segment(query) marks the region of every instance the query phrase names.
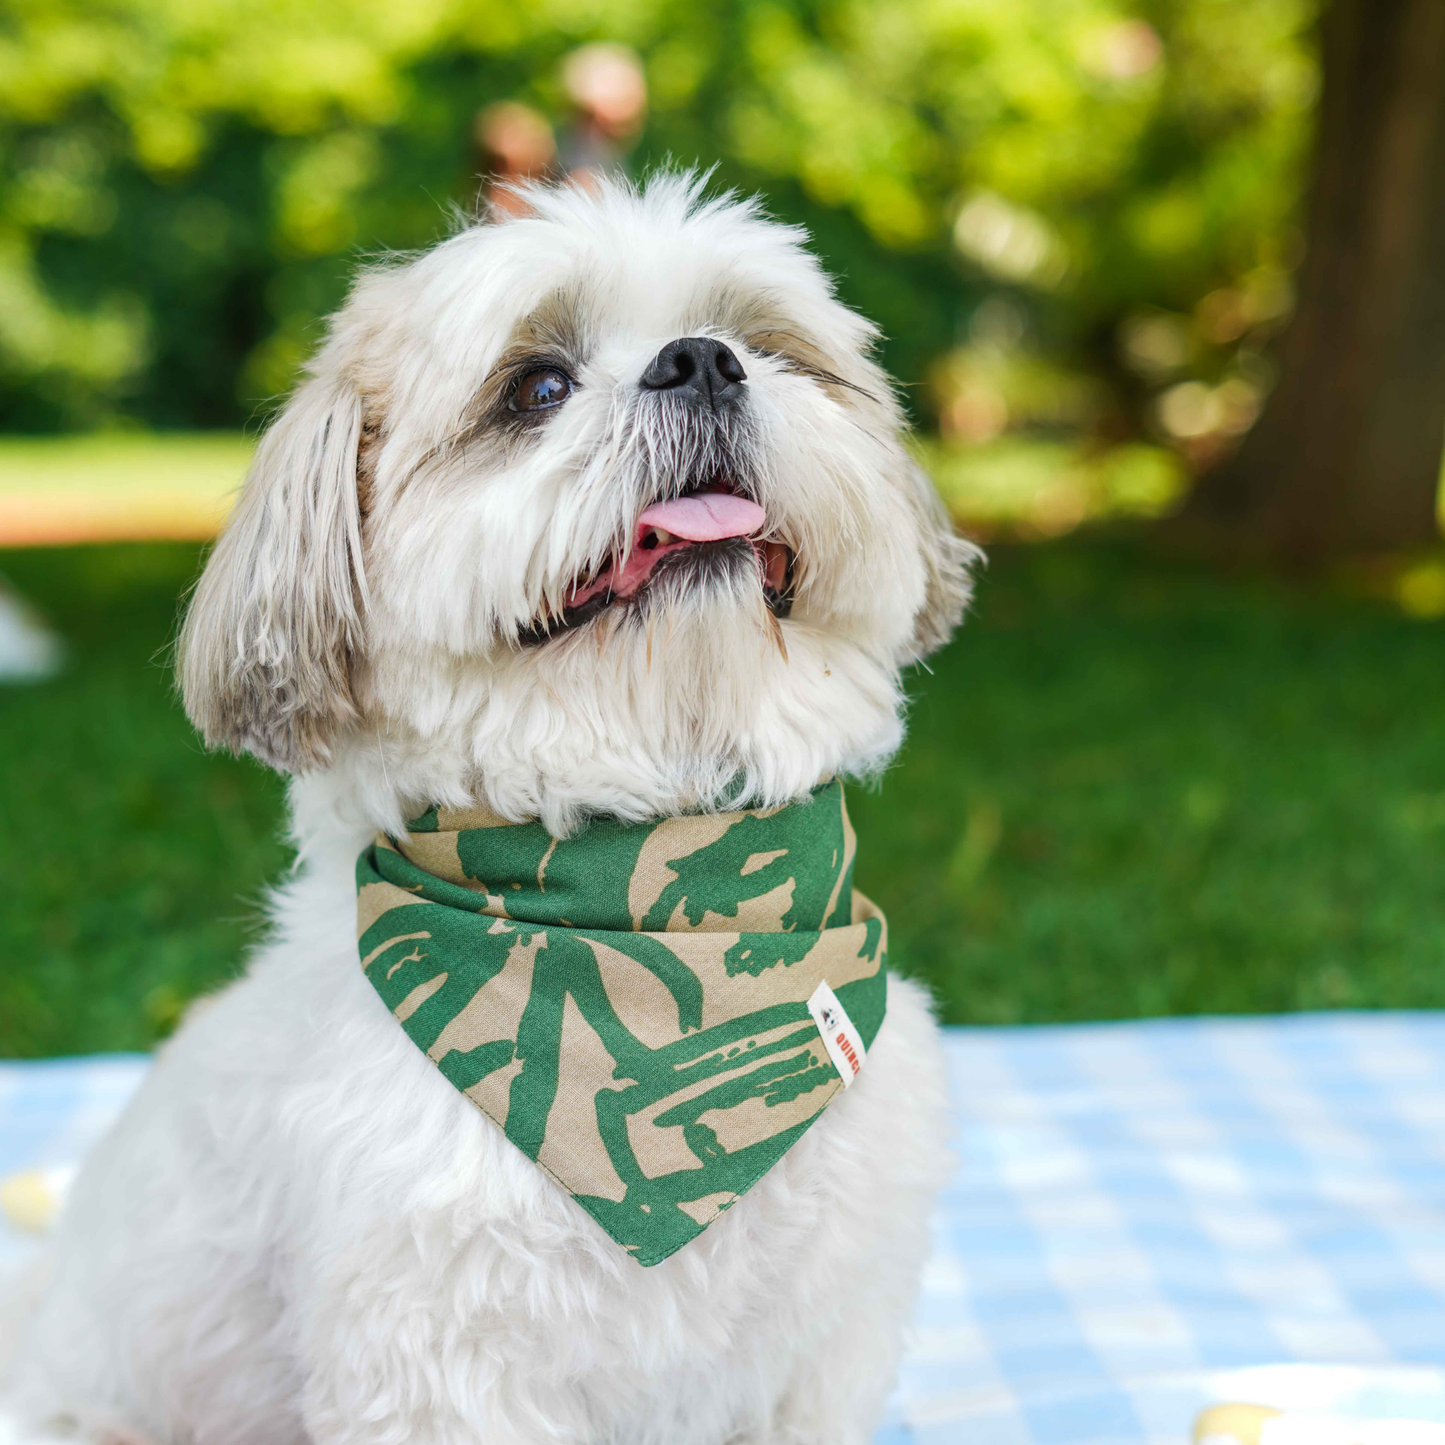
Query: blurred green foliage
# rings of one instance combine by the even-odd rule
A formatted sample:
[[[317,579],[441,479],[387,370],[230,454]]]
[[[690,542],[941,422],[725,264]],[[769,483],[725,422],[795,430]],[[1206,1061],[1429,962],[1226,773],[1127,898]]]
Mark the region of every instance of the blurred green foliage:
[[[287,857],[280,830],[284,784],[260,765],[204,752],[175,698],[169,655],[179,596],[199,569],[195,544],[129,544],[5,552],[0,568],[44,608],[65,639],[70,663],[59,676],[41,683],[0,688],[0,786],[5,798],[0,867],[10,886],[1,932],[7,963],[0,971],[0,1058],[146,1047],[173,1026],[186,1002],[231,974],[255,925],[265,887],[276,879]]]
[[[952,644],[910,679],[910,738],[879,789],[849,791],[860,839],[859,884],[889,913],[891,962],[930,981],[950,1022],[1004,1022],[1346,1006],[1438,1007],[1445,1003],[1439,850],[1445,831],[1445,742],[1433,700],[1445,703],[1440,620],[1414,620],[1388,605],[1218,578],[1126,551],[1075,543],[995,550],[974,614]],[[199,566],[194,545],[131,545],[3,552],[0,568],[50,613],[73,647],[73,665],[57,679],[0,693],[0,866],[7,892],[0,985],[0,1057],[145,1047],[168,1031],[188,999],[232,976],[257,928],[264,889],[282,870],[282,783],[257,764],[203,753],[175,700],[165,653],[178,595]]]
[[[0,428],[45,432],[131,421],[162,427],[234,426],[288,385],[359,256],[428,243],[476,196],[473,114],[494,99],[522,98],[561,122],[560,58],[589,38],[623,40],[644,56],[653,105],[633,168],[665,161],[718,166],[718,184],[765,191],[776,214],[808,224],[849,300],[883,324],[886,360],[955,449],[1011,431],[1087,434],[1103,444],[1153,432],[1189,450],[1247,413],[1265,382],[1257,344],[1287,305],[1296,205],[1317,74],[1309,36],[1317,0],[712,0],[589,0],[525,6],[478,0],[10,0],[0,21]]]

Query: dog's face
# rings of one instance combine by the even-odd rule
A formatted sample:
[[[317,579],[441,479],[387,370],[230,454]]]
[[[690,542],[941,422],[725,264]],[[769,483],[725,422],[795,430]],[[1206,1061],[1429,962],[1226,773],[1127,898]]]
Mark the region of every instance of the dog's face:
[[[298,394],[264,440],[238,509],[201,579],[182,642],[186,703],[208,740],[251,751],[290,771],[330,766],[381,777],[400,801],[456,801],[477,793],[511,816],[539,815],[560,831],[589,809],[635,816],[722,801],[781,802],[835,772],[875,768],[899,741],[898,669],[945,639],[963,608],[970,549],[956,539],[900,440],[900,418],[886,379],[867,357],[872,328],[840,304],[798,234],[735,202],[699,203],[695,184],[667,176],[638,194],[623,188],[532,191],[529,217],[470,228],[418,259],[364,274]]]

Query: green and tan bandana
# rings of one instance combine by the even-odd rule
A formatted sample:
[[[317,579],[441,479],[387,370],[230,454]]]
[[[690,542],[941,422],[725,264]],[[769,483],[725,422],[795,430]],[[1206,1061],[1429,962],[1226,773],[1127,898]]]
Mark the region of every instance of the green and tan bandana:
[[[658,1263],[697,1235],[752,1186],[794,1144],[856,1069],[884,1018],[886,925],[881,911],[851,887],[855,839],[836,780],[804,802],[777,809],[679,817],[640,825],[598,818],[571,839],[557,840],[538,823],[512,824],[482,809],[430,809],[399,839],[382,835],[358,858],[358,929],[362,967],[388,1008],[440,1071],[645,1266]]]

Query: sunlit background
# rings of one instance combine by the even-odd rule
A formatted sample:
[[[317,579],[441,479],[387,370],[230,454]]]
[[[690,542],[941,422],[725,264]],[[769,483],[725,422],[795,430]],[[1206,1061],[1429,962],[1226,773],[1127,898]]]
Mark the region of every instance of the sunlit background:
[[[1445,74],[1418,44],[1360,45],[1361,0],[1336,0],[1323,26],[1316,0],[631,0],[603,5],[307,0],[14,0],[0,29],[0,665],[0,857],[8,903],[0,917],[0,1055],[146,1047],[171,1029],[189,1000],[234,973],[259,924],[264,887],[285,865],[281,783],[250,763],[203,754],[171,695],[166,659],[178,602],[227,506],[257,432],[291,385],[360,262],[433,242],[520,176],[696,165],[808,230],[848,301],[875,319],[916,427],[916,446],[961,529],[991,549],[974,615],[957,643],[912,679],[912,738],[879,792],[857,795],[862,883],[890,912],[895,962],[933,982],[950,1020],[984,1022],[1445,1002],[1438,850],[1445,833],[1445,748],[1436,719],[1445,592],[1436,510],[1445,407]]]

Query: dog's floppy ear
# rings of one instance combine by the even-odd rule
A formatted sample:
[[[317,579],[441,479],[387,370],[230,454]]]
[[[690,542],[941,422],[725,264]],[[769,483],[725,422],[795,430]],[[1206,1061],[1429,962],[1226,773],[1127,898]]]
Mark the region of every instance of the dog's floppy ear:
[[[946,643],[959,624],[972,594],[972,568],[983,560],[982,550],[958,535],[941,498],[922,468],[910,461],[903,485],[916,519],[926,580],[925,597],[915,618],[915,627],[904,658],[908,663],[923,659]]]
[[[351,688],[351,658],[361,648],[365,589],[362,572],[357,463],[362,417],[361,397],[347,383],[319,377],[304,384],[262,440],[229,523],[213,549],[190,604],[179,643],[179,678],[186,711],[208,744],[251,753],[283,771],[301,771],[328,761],[332,739],[356,714]]]

